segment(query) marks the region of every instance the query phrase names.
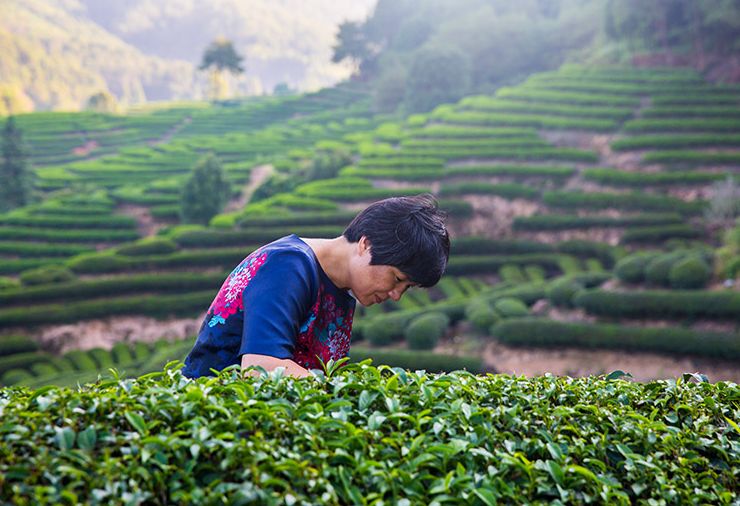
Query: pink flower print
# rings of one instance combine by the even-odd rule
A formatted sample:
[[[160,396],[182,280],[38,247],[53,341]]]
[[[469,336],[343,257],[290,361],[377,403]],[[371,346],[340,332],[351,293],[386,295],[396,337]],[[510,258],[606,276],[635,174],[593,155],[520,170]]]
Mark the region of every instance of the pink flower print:
[[[243,311],[243,291],[266,260],[267,254],[263,253],[258,255],[256,251],[244,260],[229,276],[223,284],[209,310],[212,315],[208,325],[212,327],[218,324],[223,324],[229,316],[235,314],[239,311]]]

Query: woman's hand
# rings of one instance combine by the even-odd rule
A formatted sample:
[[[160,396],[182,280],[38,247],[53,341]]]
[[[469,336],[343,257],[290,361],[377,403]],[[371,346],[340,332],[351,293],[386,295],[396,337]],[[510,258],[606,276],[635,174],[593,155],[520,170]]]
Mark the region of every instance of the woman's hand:
[[[280,359],[270,356],[255,354],[243,354],[241,360],[241,365],[242,369],[252,366],[258,366],[263,368],[269,372],[279,367],[285,368],[285,373],[290,376],[298,378],[312,376],[311,372],[289,359]],[[260,371],[253,369],[246,373],[251,376],[258,376]]]

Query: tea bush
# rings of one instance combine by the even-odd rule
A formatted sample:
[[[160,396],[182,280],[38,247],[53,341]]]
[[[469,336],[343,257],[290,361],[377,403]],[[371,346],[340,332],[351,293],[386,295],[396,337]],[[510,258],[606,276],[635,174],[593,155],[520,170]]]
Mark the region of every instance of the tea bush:
[[[441,337],[443,337],[450,323],[450,319],[446,314],[438,312],[430,312],[422,315],[411,321],[404,331],[404,336],[407,342],[409,348],[417,350],[429,350],[434,348]]]
[[[677,262],[671,267],[668,277],[672,287],[678,289],[698,289],[705,286],[712,276],[712,269],[707,263],[697,256],[691,256]]]
[[[645,269],[649,262],[653,260],[657,254],[646,252],[639,252],[620,259],[616,264],[614,268],[614,273],[618,279],[626,283],[639,283],[645,281]]]
[[[519,299],[510,297],[504,297],[494,302],[493,307],[497,314],[501,315],[502,318],[512,318],[525,316],[529,314],[529,311],[526,305]]]
[[[570,277],[563,277],[554,281],[550,284],[547,292],[547,296],[549,300],[553,305],[561,307],[570,308],[574,307],[573,300],[574,295],[585,287],[576,280]]]
[[[573,323],[531,318],[502,320],[491,329],[492,336],[504,343],[518,345],[558,347],[571,346],[582,348],[598,348],[639,351],[648,351],[672,354],[691,354],[733,360],[740,359],[740,334],[699,331],[677,327],[634,327],[611,324],[595,324]]]
[[[465,307],[465,318],[480,332],[485,332],[494,324],[500,320],[500,315],[494,311],[490,303],[482,298],[473,298]]]
[[[23,285],[28,286],[51,284],[64,283],[72,281],[76,278],[75,274],[67,267],[56,265],[50,265],[28,270],[21,273],[20,280]]]
[[[212,378],[186,380],[172,363],[167,369],[132,380],[110,379],[76,389],[55,387],[2,389],[0,397],[4,436],[0,441],[0,498],[12,504],[185,504],[431,504],[450,502],[479,505],[505,503],[630,504],[655,502],[731,504],[736,501],[740,442],[737,384],[692,382],[693,375],[642,384],[602,377],[576,378],[547,376],[532,379],[503,375],[478,376],[460,371],[442,375],[365,365],[352,364],[330,374],[297,380],[275,373],[242,379],[233,367]]]
[[[128,244],[117,248],[116,253],[123,256],[134,256],[157,255],[169,254],[177,250],[178,246],[174,241],[160,237],[147,237],[132,244]]]

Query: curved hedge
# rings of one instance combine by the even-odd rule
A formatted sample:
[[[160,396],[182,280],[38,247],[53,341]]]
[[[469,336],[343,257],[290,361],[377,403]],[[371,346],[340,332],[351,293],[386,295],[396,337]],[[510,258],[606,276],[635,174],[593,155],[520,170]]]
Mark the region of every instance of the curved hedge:
[[[639,351],[649,351],[673,354],[692,354],[725,359],[740,359],[740,335],[698,331],[681,328],[665,328],[635,327],[607,324],[586,324],[559,322],[550,320],[525,318],[504,320],[493,326],[492,333],[495,338],[504,343],[518,345],[560,347],[565,346],[576,346],[582,348],[602,348]]]
[[[733,291],[665,290],[655,290],[635,292],[614,292],[595,289],[579,292],[574,301],[576,306],[580,307],[590,314],[609,317],[644,318],[697,318],[701,317],[726,319],[740,321],[740,292]]]

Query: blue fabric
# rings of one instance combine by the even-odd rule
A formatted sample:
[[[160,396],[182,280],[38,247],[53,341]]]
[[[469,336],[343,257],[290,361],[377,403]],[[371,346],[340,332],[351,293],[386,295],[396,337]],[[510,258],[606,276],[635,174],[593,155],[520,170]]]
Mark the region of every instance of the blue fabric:
[[[225,281],[207,312],[195,344],[185,361],[184,375],[190,378],[214,374],[210,369],[220,370],[228,366],[241,363],[241,354],[256,354],[295,360],[305,367],[318,366],[315,357],[323,359],[344,356],[348,353],[349,341],[355,301],[350,295],[336,287],[324,272],[310,247],[294,234],[273,242],[252,253],[235,268]]]

